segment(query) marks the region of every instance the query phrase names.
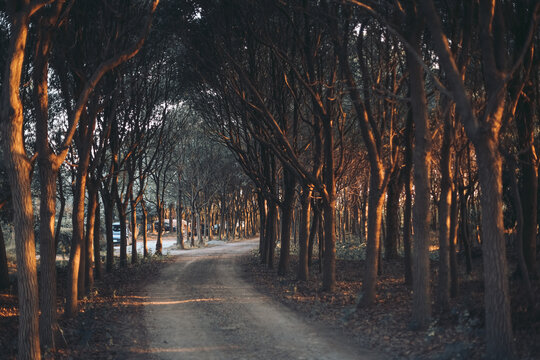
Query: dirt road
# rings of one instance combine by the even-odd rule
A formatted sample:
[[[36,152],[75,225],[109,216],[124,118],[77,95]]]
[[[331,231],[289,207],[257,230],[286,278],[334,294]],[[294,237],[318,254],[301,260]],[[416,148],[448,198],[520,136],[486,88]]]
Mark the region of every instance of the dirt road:
[[[209,248],[188,251],[178,256],[177,261],[167,266],[157,281],[146,289],[148,298],[145,308],[145,322],[149,336],[149,350],[140,358],[167,359],[307,359],[371,359],[379,358],[372,353],[347,343],[337,334],[332,333],[322,327],[307,323],[293,312],[270,298],[260,293],[242,279],[238,262],[239,257],[257,246],[257,242],[253,240],[221,245]]]

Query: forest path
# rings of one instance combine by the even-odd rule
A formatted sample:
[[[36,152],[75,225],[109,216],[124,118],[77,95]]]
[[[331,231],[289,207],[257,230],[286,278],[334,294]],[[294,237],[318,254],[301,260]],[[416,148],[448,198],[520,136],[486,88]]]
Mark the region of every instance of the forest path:
[[[249,240],[200,249],[190,250],[177,257],[176,261],[166,267],[156,281],[145,289],[148,299],[144,307],[144,320],[148,334],[148,348],[141,358],[166,359],[305,359],[367,359],[382,358],[373,353],[349,343],[340,334],[334,333],[323,327],[308,323],[291,310],[262,294],[242,279],[239,258],[258,246],[258,240]]]

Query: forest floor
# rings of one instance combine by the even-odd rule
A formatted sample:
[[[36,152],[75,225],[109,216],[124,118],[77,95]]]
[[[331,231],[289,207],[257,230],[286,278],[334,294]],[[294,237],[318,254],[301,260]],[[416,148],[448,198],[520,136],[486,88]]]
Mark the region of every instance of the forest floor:
[[[357,308],[358,295],[361,290],[364,261],[338,259],[336,264],[337,288],[333,293],[321,293],[322,275],[318,270],[318,261],[311,268],[311,277],[308,282],[298,283],[295,273],[298,264],[298,258],[292,254],[289,275],[282,277],[276,276],[276,270],[271,270],[260,264],[255,253],[244,265],[245,276],[256,284],[260,291],[269,292],[274,298],[308,318],[325,322],[334,327],[339,327],[365,347],[385,354],[390,359],[435,359],[439,360],[462,359],[481,359],[485,358],[482,264],[481,257],[473,259],[473,275],[461,275],[458,298],[451,299],[450,310],[443,312],[434,305],[432,322],[428,329],[420,331],[412,330],[410,326],[412,297],[412,290],[404,284],[402,260],[390,261],[383,261],[381,274],[378,279],[376,304],[368,308]],[[535,311],[527,312],[524,295],[519,280],[514,277],[511,279],[512,307],[512,319],[518,359],[540,359],[540,304],[536,304]],[[435,289],[437,262],[432,260],[431,264],[433,289]],[[540,289],[537,281],[535,285],[536,298],[540,300]]]
[[[292,256],[290,276],[282,277],[258,263],[256,252],[238,248],[234,253],[234,261],[225,260],[219,246],[210,249],[188,250],[187,255],[151,259],[107,274],[81,302],[81,311],[75,319],[66,319],[60,314],[61,335],[58,340],[58,351],[44,356],[50,359],[83,359],[236,358],[283,358],[287,347],[310,348],[317,353],[321,348],[355,349],[370,357],[398,359],[482,359],[485,349],[483,338],[484,317],[480,259],[475,259],[473,276],[463,277],[460,286],[460,296],[452,301],[450,312],[444,314],[435,308],[433,324],[425,331],[414,331],[409,328],[411,292],[403,283],[401,262],[384,262],[379,282],[377,303],[372,308],[355,310],[357,296],[361,286],[363,262],[355,260],[337,260],[338,287],[333,294],[319,292],[321,279],[315,262],[310,282],[301,283],[295,282],[296,257]],[[520,359],[540,359],[540,314],[525,312],[517,280],[512,280],[513,322]],[[15,286],[0,293],[0,359],[15,359],[17,346],[17,303]],[[275,328],[261,333],[258,324],[253,328],[244,328],[246,322],[256,323],[266,321]],[[319,359],[346,358],[341,355],[337,357],[292,354],[293,358]],[[58,289],[61,300],[66,271],[60,268]],[[278,336],[284,322],[293,317],[295,325],[284,323],[292,330]],[[263,340],[278,344],[259,353]],[[299,341],[293,334],[307,332],[307,339]],[[264,314],[263,321],[254,316],[253,312]],[[280,340],[280,336],[292,337],[293,341]],[[201,346],[203,340],[217,345]],[[433,272],[437,264],[432,262]]]

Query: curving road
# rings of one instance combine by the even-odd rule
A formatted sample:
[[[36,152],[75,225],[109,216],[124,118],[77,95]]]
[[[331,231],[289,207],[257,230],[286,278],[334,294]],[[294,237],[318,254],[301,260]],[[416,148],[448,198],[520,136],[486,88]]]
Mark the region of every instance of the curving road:
[[[308,323],[292,311],[268,297],[258,292],[241,278],[238,257],[257,247],[258,241],[250,240],[183,252],[176,261],[165,268],[158,280],[146,289],[148,300],[144,306],[145,322],[149,336],[149,347],[140,358],[165,359],[332,359],[371,359],[380,358],[373,353],[342,341],[339,335]]]

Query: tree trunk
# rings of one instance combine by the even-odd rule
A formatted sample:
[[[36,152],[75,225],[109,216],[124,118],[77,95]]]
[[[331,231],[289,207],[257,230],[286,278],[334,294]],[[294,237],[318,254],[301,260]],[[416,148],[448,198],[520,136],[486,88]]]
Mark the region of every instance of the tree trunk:
[[[413,281],[412,274],[411,243],[411,239],[412,233],[411,229],[412,211],[412,200],[411,177],[411,173],[413,162],[413,120],[413,115],[410,109],[407,116],[406,126],[404,135],[405,139],[405,143],[404,166],[402,170],[403,182],[405,190],[405,202],[403,218],[403,236],[404,258],[404,284],[410,287]]]
[[[304,187],[300,196],[301,210],[299,225],[299,262],[297,276],[298,280],[303,281],[307,281],[309,277],[309,254],[308,250],[309,242],[308,236],[309,228],[309,223],[311,203],[311,190],[305,187]]]
[[[94,266],[94,250],[95,226],[97,203],[97,188],[95,188],[90,180],[88,185],[88,199],[87,218],[85,239],[86,249],[85,274],[85,293],[89,293],[89,290],[93,287],[94,279],[93,264]]]
[[[424,329],[429,325],[431,318],[430,271],[429,253],[430,237],[430,173],[431,151],[431,140],[427,112],[427,103],[424,84],[424,73],[410,49],[407,53],[407,64],[410,74],[410,84],[411,106],[415,128],[415,144],[413,152],[415,199],[413,209],[414,243],[413,272],[413,291],[412,322],[413,328]],[[414,19],[414,13],[410,13],[409,18],[412,28],[408,38],[416,53],[420,56],[420,36],[423,29],[423,24]]]
[[[273,201],[269,199],[268,204],[269,208],[267,218],[267,228],[265,232],[266,236],[265,252],[266,256],[266,264],[269,269],[273,269],[273,262],[275,243],[276,239],[277,217],[277,207]]]
[[[142,215],[143,227],[143,255],[145,258],[148,257],[147,238],[148,218],[148,214],[145,202],[144,200],[141,200]]]
[[[99,196],[96,196],[96,206],[94,228],[94,273],[96,279],[102,279],[102,273],[101,252],[101,242],[100,244],[101,236],[101,214],[99,200]]]
[[[516,121],[518,132],[519,143],[521,147],[519,154],[519,163],[521,168],[520,195],[523,214],[524,218],[523,227],[523,250],[525,261],[528,271],[531,276],[537,276],[536,260],[537,216],[538,208],[537,204],[538,200],[538,165],[537,156],[534,144],[534,131],[535,127],[533,106],[531,98],[522,96],[518,103]],[[523,90],[529,94],[533,91],[527,88]]]
[[[120,267],[127,267],[127,230],[126,232],[127,217],[126,210],[122,203],[117,198],[117,207],[119,219],[120,229]]]
[[[366,230],[366,221],[367,223],[366,217],[367,211],[366,213],[367,205],[368,191],[367,186],[362,187],[364,188],[362,192],[362,204],[361,208],[360,225],[360,235],[362,243],[367,241]]]
[[[313,206],[314,209],[312,218],[311,227],[309,234],[308,251],[308,267],[312,266],[313,253],[315,238],[319,230],[320,211],[318,206]]]
[[[291,174],[288,170],[284,169],[283,174],[283,186],[284,196],[282,208],[281,237],[281,243],[280,256],[278,268],[278,275],[284,276],[288,272],[290,257],[290,255],[291,221],[292,223],[293,210],[295,195],[296,182],[293,174]]]
[[[470,96],[465,89],[462,74],[458,71],[455,60],[451,52],[438,15],[432,0],[422,0],[422,7],[440,65],[445,72],[462,123],[468,136],[475,146],[481,192],[481,221],[482,225],[484,278],[487,357],[493,359],[510,359],[514,357],[513,335],[512,330],[503,219],[502,180],[501,161],[499,151],[499,132],[503,123],[502,118],[505,112],[506,88],[506,72],[500,70],[496,58],[507,50],[503,41],[494,42],[495,36],[505,30],[499,28],[499,23],[494,20],[496,1],[480,1],[479,16],[479,43],[482,56],[482,67],[486,93],[485,110],[481,120],[475,116],[471,103]]]
[[[183,209],[181,201],[181,191],[179,190],[178,202],[177,207],[177,244],[183,251],[185,248],[184,242],[183,225],[183,218],[182,213],[183,215]]]
[[[201,229],[201,216],[200,212],[197,212],[196,216],[197,234],[197,241],[199,245],[199,246],[204,245],[204,238]]]
[[[385,258],[388,260],[396,259],[398,255],[397,248],[399,233],[399,199],[401,192],[402,185],[401,180],[400,171],[395,171],[392,175],[388,185],[386,213],[386,219],[387,231],[385,239]]]
[[[527,296],[529,310],[533,309],[535,305],[535,297],[532,289],[528,270],[524,255],[523,246],[523,231],[524,219],[518,185],[516,178],[516,162],[510,154],[506,158],[506,163],[509,169],[511,182],[511,196],[516,214],[516,226],[515,247],[517,248],[518,260],[518,266]]]
[[[9,280],[9,272],[7,258],[5,243],[3,231],[0,224],[0,291],[8,288],[10,283]]]
[[[266,235],[265,231],[266,227],[266,201],[261,193],[257,193],[257,198],[259,206],[260,235],[259,244],[259,249],[260,263],[265,264],[266,259],[264,250],[266,242]],[[224,225],[223,214],[222,217],[221,226],[219,230],[220,236],[221,241],[221,232]]]
[[[89,161],[90,152],[88,148],[91,144],[83,144],[81,147],[81,156],[77,171],[76,183],[73,204],[73,213],[72,217],[73,229],[72,241],[69,264],[68,286],[67,290],[66,313],[66,317],[74,317],[78,310],[78,298],[84,291],[84,266],[86,247],[83,246],[84,242],[84,206],[86,183]]]
[[[113,232],[112,228],[113,220],[113,215],[114,207],[112,198],[104,193],[103,192],[102,196],[104,208],[105,229],[106,239],[106,272],[111,273],[113,269],[114,261],[114,255]]]
[[[137,234],[138,236],[136,209],[137,204],[133,198],[134,197],[130,196],[131,220],[131,233],[132,238],[131,249],[131,264],[136,264],[138,259],[137,246]],[[172,226],[172,219],[171,221],[171,228]]]
[[[378,176],[374,176],[372,171],[370,182],[370,188],[368,200],[368,233],[366,253],[366,262],[364,274],[364,281],[362,287],[361,301],[358,303],[358,307],[371,305],[375,302],[376,296],[376,288],[379,257],[380,238],[382,213],[382,209],[384,202],[384,198],[380,190],[382,179]]]
[[[4,126],[4,153],[12,197],[14,213],[14,222],[16,245],[16,253],[18,272],[19,325],[18,348],[18,359],[41,359],[38,320],[39,313],[35,242],[34,235],[34,223],[30,185],[30,164],[27,160],[22,140],[22,104],[18,103],[14,104],[6,101],[7,94],[4,93],[2,122]],[[8,117],[6,112],[8,108],[14,111]],[[4,92],[8,86],[4,85]],[[20,61],[22,64],[22,53]],[[13,36],[19,35],[16,32]]]
[[[358,198],[359,196],[355,194],[354,196],[354,200],[352,212],[352,222],[351,231],[353,235],[359,235],[359,208],[358,203],[359,199]]]
[[[60,237],[62,223],[64,215],[65,210],[66,200],[64,193],[62,175],[61,171],[59,169],[57,177],[58,185],[57,183],[58,194],[60,197],[60,208],[58,213],[57,220],[56,228],[54,238],[55,254],[58,250],[58,246]]]
[[[454,130],[450,114],[446,114],[444,121],[444,131],[443,140],[441,148],[441,156],[440,165],[441,173],[440,196],[438,204],[439,226],[439,263],[438,286],[438,299],[440,307],[443,311],[449,310],[450,288],[450,261],[449,246],[451,219],[451,203],[453,190],[452,183],[451,150]]]
[[[160,256],[162,255],[162,245],[163,223],[163,215],[164,205],[162,201],[158,198],[157,201],[158,207],[157,205],[158,221],[159,227],[157,236],[156,247],[155,253]],[[193,242],[192,245],[193,247]]]
[[[318,215],[319,215],[318,226],[319,224],[318,233],[319,257],[318,261],[319,269],[319,273],[323,273],[323,261],[325,253],[324,233],[325,229],[323,219],[323,210],[321,205],[321,209]]]
[[[466,273],[471,275],[472,271],[472,266],[471,247],[470,234],[468,222],[467,201],[468,196],[462,187],[460,194],[460,233],[461,243],[465,256]]]
[[[323,135],[324,139],[323,150],[324,157],[323,175],[326,194],[323,200],[324,220],[324,253],[323,282],[322,287],[324,291],[332,292],[335,290],[336,282],[335,266],[336,260],[336,243],[335,226],[336,204],[336,184],[334,164],[334,145],[333,122],[330,118],[323,119]]]
[[[450,296],[455,299],[458,295],[459,286],[458,281],[459,281],[458,272],[457,258],[456,253],[456,247],[458,228],[459,223],[458,212],[458,205],[457,192],[455,189],[452,193],[451,206],[450,228],[449,243],[449,252],[450,274]]]
[[[490,358],[503,359],[512,358],[514,351],[511,321],[510,301],[504,233],[502,205],[502,180],[501,161],[497,141],[487,138],[475,144],[479,173],[479,181],[481,186],[482,226],[483,241],[482,246],[483,254],[485,293],[484,297],[486,322],[487,354]]]
[[[192,248],[195,247],[194,232],[196,222],[195,217],[195,213],[192,205],[191,214],[191,232],[190,241],[190,245]]]
[[[40,191],[40,225],[39,229],[40,251],[40,268],[41,272],[40,285],[40,329],[41,345],[46,348],[55,349],[55,335],[58,330],[57,316],[56,281],[56,262],[55,231],[54,226],[56,207],[56,184],[57,172],[54,164],[49,161],[50,157],[40,157],[39,161]],[[42,150],[45,146],[41,144]]]
[[[19,92],[22,69],[28,32],[30,7],[27,3],[22,5],[12,14],[10,31],[11,35],[1,93],[0,121],[3,152],[12,196],[16,247],[16,255],[18,270],[19,327],[18,334],[18,356],[19,360],[34,359],[41,359],[38,320],[39,313],[34,224],[31,189],[31,164],[27,157],[24,145],[23,114],[23,107]]]

